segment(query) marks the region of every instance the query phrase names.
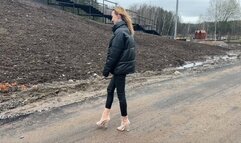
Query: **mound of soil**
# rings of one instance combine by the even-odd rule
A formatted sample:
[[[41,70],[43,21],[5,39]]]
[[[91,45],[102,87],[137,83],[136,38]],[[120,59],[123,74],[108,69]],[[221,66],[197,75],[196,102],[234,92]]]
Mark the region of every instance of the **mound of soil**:
[[[108,43],[111,36],[111,25],[104,25],[70,13],[47,6],[28,0],[1,0],[0,11],[0,83],[36,84],[39,83],[80,79],[87,79],[95,74],[101,75],[106,56]],[[185,61],[201,60],[206,55],[217,55],[224,54],[227,49],[215,46],[186,42],[170,40],[158,36],[136,32],[135,38],[138,49],[137,54],[137,72],[154,71],[160,71],[164,68],[172,66],[179,66]]]

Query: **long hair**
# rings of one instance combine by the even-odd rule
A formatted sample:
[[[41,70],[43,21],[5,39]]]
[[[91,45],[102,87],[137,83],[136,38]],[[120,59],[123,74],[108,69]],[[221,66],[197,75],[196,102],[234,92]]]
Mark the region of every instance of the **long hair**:
[[[125,21],[132,36],[134,35],[134,29],[132,24],[132,20],[130,15],[128,13],[124,8],[117,6],[119,7],[114,8],[114,11],[117,16],[118,14],[121,15],[123,21]]]

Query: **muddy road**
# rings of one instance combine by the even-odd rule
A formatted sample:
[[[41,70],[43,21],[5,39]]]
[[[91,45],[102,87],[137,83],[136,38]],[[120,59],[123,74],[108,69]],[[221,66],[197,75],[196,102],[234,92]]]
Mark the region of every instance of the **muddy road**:
[[[80,143],[158,143],[241,143],[241,64],[234,64],[195,75],[159,82],[130,90],[127,92],[128,108],[129,116],[131,123],[131,128],[130,132],[119,132],[115,129],[120,123],[120,115],[118,101],[116,95],[114,100],[110,123],[108,129],[99,129],[95,126],[95,122],[99,120],[105,101],[105,97],[99,97],[88,101],[84,103],[76,103],[61,108],[57,108],[51,111],[33,114],[27,117],[11,122],[2,125],[0,129],[0,143]]]

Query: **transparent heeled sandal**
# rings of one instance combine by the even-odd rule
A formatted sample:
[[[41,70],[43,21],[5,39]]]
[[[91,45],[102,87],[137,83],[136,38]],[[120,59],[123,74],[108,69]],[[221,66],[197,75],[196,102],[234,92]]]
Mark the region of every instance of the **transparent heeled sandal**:
[[[101,120],[97,122],[96,123],[97,126],[101,128],[107,128],[108,126],[108,122],[109,124],[110,119],[105,119],[107,120]]]
[[[117,128],[118,131],[130,131],[130,122],[129,121],[126,123],[122,122],[120,126],[118,127]]]

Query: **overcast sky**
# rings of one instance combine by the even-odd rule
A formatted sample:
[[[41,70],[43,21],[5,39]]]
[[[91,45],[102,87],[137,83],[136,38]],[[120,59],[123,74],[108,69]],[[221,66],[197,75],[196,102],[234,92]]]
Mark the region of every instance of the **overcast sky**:
[[[198,22],[199,16],[202,15],[206,15],[207,13],[207,9],[209,6],[209,0],[179,0],[179,15],[181,16],[182,22],[189,22],[194,23]],[[162,7],[163,9],[175,12],[176,2],[176,0],[112,0],[110,1],[116,2],[121,6],[127,8],[132,5],[136,3],[140,4],[141,3],[145,3],[153,5]]]
[[[181,21],[186,23],[190,22],[191,23],[197,23],[200,16],[201,15],[205,16],[205,15],[209,14],[207,12],[207,10],[209,6],[210,0],[179,0],[179,16],[181,17]],[[175,12],[176,6],[176,0],[111,0],[109,1],[116,2],[119,4],[119,5],[125,7],[123,8],[128,8],[132,5],[137,3],[138,4],[144,3],[161,7],[165,10],[171,11]],[[101,2],[104,0],[98,0]]]

